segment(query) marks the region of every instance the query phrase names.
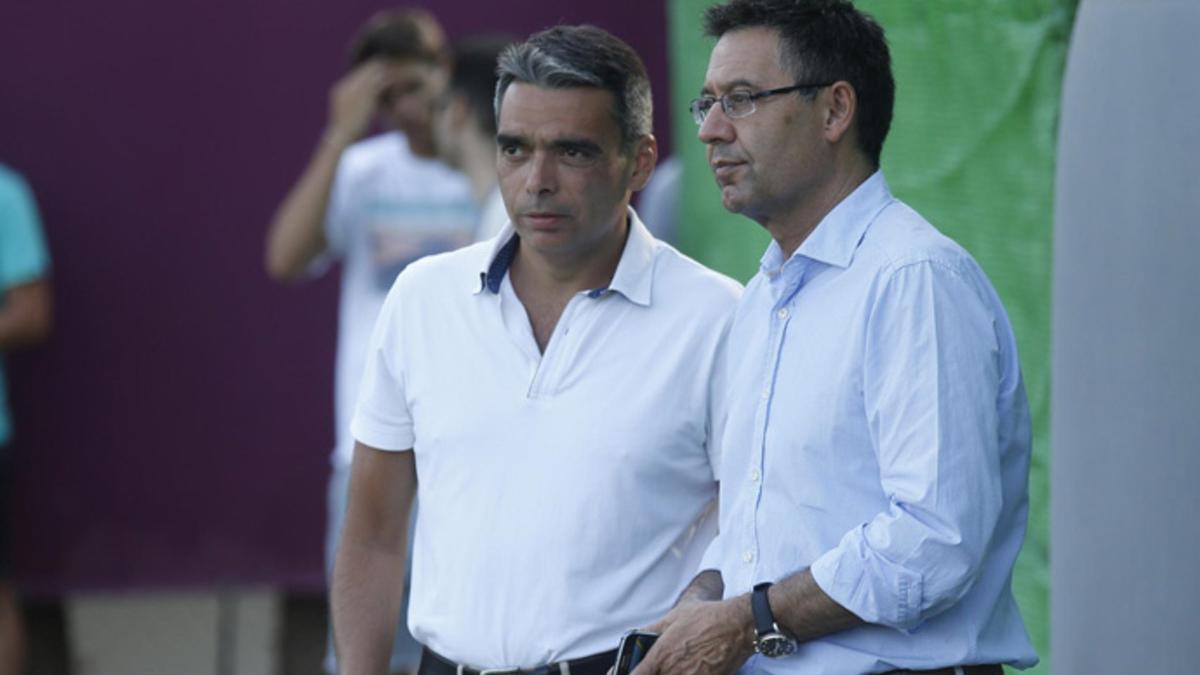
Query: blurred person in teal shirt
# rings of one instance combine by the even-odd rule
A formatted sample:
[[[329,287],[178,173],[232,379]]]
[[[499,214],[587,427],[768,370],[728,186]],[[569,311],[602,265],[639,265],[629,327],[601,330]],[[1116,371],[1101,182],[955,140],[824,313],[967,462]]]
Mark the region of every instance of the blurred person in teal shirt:
[[[8,407],[2,358],[12,350],[43,341],[49,333],[52,320],[52,295],[48,277],[49,259],[36,206],[28,185],[18,174],[0,164],[0,675],[15,675],[22,672],[25,642],[24,631],[11,574],[10,537],[11,460],[6,450],[14,431]]]

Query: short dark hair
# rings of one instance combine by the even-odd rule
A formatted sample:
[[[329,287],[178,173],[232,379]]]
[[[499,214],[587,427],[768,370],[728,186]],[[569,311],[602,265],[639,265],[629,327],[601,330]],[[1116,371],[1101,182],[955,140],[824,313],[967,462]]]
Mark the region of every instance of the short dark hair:
[[[376,14],[362,27],[352,40],[349,51],[350,65],[355,66],[374,58],[382,58],[394,60],[416,60],[431,63],[445,63],[448,58],[445,35],[435,18],[428,11],[417,8],[405,8],[382,11]]]
[[[781,38],[781,63],[800,82],[819,82],[846,81],[853,87],[859,103],[855,121],[860,147],[877,168],[883,144],[891,124],[894,105],[895,87],[889,50],[883,28],[869,15],[859,10],[846,0],[730,0],[705,11],[705,32],[716,39],[729,32],[749,27],[763,27],[777,30]]]
[[[499,61],[495,108],[498,118],[506,89],[515,81],[552,89],[590,87],[612,92],[615,102],[614,116],[621,133],[623,150],[629,152],[639,138],[652,132],[652,103],[650,83],[643,61],[630,46],[605,30],[589,25],[557,26],[535,34],[524,42],[510,47],[503,52]]]
[[[511,36],[495,34],[469,37],[454,44],[453,51],[453,64],[449,87],[451,92],[463,96],[470,113],[489,137],[496,134],[495,97],[497,81],[497,65],[501,52],[516,41]]]

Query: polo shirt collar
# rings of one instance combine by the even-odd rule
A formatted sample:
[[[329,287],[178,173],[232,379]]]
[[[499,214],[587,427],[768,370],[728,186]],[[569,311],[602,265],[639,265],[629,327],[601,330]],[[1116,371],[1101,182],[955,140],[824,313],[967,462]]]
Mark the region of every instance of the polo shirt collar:
[[[635,304],[648,307],[651,300],[655,253],[658,244],[631,206],[628,210],[629,229],[625,245],[609,287],[593,289],[587,293],[594,298],[613,292],[619,293]],[[499,293],[502,280],[514,260],[519,244],[519,237],[510,221],[493,241],[484,269],[480,271],[477,292],[489,291],[494,294]]]
[[[866,231],[877,215],[894,198],[881,171],[877,170],[825,216],[793,254],[792,258],[803,257],[833,266],[844,268],[848,267]],[[760,261],[761,269],[766,273],[779,269],[784,266],[782,248],[773,240]]]
[[[494,294],[499,294],[501,283],[515,256],[520,241],[510,220],[492,241],[484,269],[479,272],[479,285],[475,292],[480,293],[486,290]]]
[[[657,243],[631,206],[628,210],[629,220],[629,230],[625,246],[610,284],[607,290],[620,293],[633,303],[642,306],[649,306],[651,303],[655,253]]]

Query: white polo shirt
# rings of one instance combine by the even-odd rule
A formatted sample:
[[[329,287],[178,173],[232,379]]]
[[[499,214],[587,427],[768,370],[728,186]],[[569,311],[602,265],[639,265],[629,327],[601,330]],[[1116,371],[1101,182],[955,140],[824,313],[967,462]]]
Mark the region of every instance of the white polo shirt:
[[[665,614],[695,571],[713,532],[716,453],[712,445],[716,364],[741,287],[654,239],[630,209],[630,234],[610,287],[577,294],[566,307],[544,354],[539,353],[528,318],[506,274],[519,241],[509,224],[497,239],[412,263],[399,277],[386,300],[372,337],[352,433],[362,443],[382,450],[416,451],[419,508],[416,526],[409,628],[419,641],[446,657],[476,667],[529,667],[614,649],[623,631],[650,623]]]

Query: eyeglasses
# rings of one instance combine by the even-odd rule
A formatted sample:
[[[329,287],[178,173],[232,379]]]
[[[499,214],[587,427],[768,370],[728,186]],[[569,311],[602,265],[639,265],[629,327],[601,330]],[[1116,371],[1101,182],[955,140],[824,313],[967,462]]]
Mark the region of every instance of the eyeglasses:
[[[833,81],[824,83],[802,83],[787,87],[773,89],[756,92],[737,91],[717,97],[711,96],[702,96],[690,102],[689,109],[696,124],[701,126],[714,105],[719,102],[725,115],[734,119],[745,117],[755,112],[756,108],[755,100],[775,95],[803,90],[814,90],[832,85]]]

